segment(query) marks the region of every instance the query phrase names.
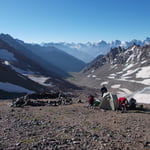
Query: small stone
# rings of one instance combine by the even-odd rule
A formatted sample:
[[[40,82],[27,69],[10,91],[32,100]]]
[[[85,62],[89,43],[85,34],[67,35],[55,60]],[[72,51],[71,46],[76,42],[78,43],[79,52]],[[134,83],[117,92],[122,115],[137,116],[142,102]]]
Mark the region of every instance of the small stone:
[[[21,142],[17,143],[16,142],[16,146],[20,146],[21,144]]]

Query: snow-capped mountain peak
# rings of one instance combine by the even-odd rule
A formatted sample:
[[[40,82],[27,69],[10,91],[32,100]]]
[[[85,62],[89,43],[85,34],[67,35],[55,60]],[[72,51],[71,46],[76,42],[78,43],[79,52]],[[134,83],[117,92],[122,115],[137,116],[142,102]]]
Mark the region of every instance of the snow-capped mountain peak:
[[[42,45],[47,46],[53,46],[58,48],[70,54],[87,63],[88,63],[94,59],[99,55],[103,55],[107,54],[110,50],[112,48],[118,47],[119,46],[125,48],[127,48],[133,45],[134,44],[136,44],[140,46],[143,46],[147,44],[150,44],[150,39],[148,36],[146,39],[142,41],[143,40],[136,40],[136,39],[129,41],[125,41],[115,40],[111,42],[107,42],[103,40],[101,40],[97,42],[77,43],[63,43],[65,42],[57,43],[42,43]]]

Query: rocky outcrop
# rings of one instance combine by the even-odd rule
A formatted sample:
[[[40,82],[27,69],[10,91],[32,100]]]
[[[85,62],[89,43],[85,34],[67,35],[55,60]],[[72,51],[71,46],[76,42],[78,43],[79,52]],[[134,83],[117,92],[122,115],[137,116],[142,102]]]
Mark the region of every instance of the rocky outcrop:
[[[107,63],[109,63],[113,65],[122,64],[126,65],[124,64],[129,63],[129,64],[134,63],[141,63],[139,62],[146,60],[144,61],[148,61],[150,58],[150,45],[146,45],[142,47],[139,46],[134,44],[130,47],[126,49],[119,47],[115,48],[111,48],[110,52],[108,53],[104,56],[101,55],[91,62],[84,70],[85,73],[88,70],[97,69],[106,64]]]

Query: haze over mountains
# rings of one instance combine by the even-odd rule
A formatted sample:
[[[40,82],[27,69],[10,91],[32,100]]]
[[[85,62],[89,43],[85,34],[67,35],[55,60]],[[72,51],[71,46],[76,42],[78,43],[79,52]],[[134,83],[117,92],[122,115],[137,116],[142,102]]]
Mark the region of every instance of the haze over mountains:
[[[50,46],[44,47],[37,44],[36,45],[28,44],[24,44],[26,43],[22,44],[28,49],[32,51],[35,54],[40,57],[47,62],[54,65],[55,66],[59,68],[63,71],[68,72],[78,72],[85,67],[85,63],[81,60],[80,60],[69,54],[57,48]]]
[[[114,41],[110,43],[103,41],[92,43],[85,43],[87,44],[79,43],[78,44],[72,43],[53,43],[31,44],[25,42],[14,38],[7,34],[0,34],[0,92],[1,98],[15,97],[15,96],[27,93],[40,92],[52,90],[57,90],[80,89],[76,86],[85,86],[93,88],[100,88],[101,84],[106,84],[109,88],[109,90],[118,94],[127,94],[130,96],[136,96],[137,92],[149,92],[150,88],[150,67],[149,69],[150,61],[150,38],[146,38],[145,40],[141,41],[137,40],[133,40],[128,42],[122,42],[118,40]],[[73,76],[69,72],[81,72],[76,76],[72,80],[66,81],[66,78]]]
[[[120,46],[126,48],[127,48],[135,43],[136,44],[142,46],[147,45],[145,44],[150,44],[150,39],[148,36],[146,39],[142,41],[140,40],[136,40],[136,39],[129,41],[124,41],[116,40],[111,42],[107,42],[102,40],[101,41],[92,43],[93,42],[83,43],[67,43],[63,42],[59,43],[42,43],[43,46],[53,46],[62,50],[68,53],[73,56],[78,57],[76,58],[80,59],[85,62],[88,63],[98,56],[99,55],[103,55],[107,54],[110,50],[112,48]]]

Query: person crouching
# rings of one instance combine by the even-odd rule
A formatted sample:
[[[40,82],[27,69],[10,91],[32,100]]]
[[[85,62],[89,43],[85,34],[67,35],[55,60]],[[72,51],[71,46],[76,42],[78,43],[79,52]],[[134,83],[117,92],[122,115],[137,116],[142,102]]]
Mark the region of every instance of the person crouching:
[[[91,95],[89,96],[88,97],[88,104],[89,102],[88,108],[92,108],[94,104],[94,97],[95,96]]]
[[[118,100],[120,110],[121,108],[122,113],[126,112],[127,110],[128,102],[127,98],[123,97],[120,97]]]

